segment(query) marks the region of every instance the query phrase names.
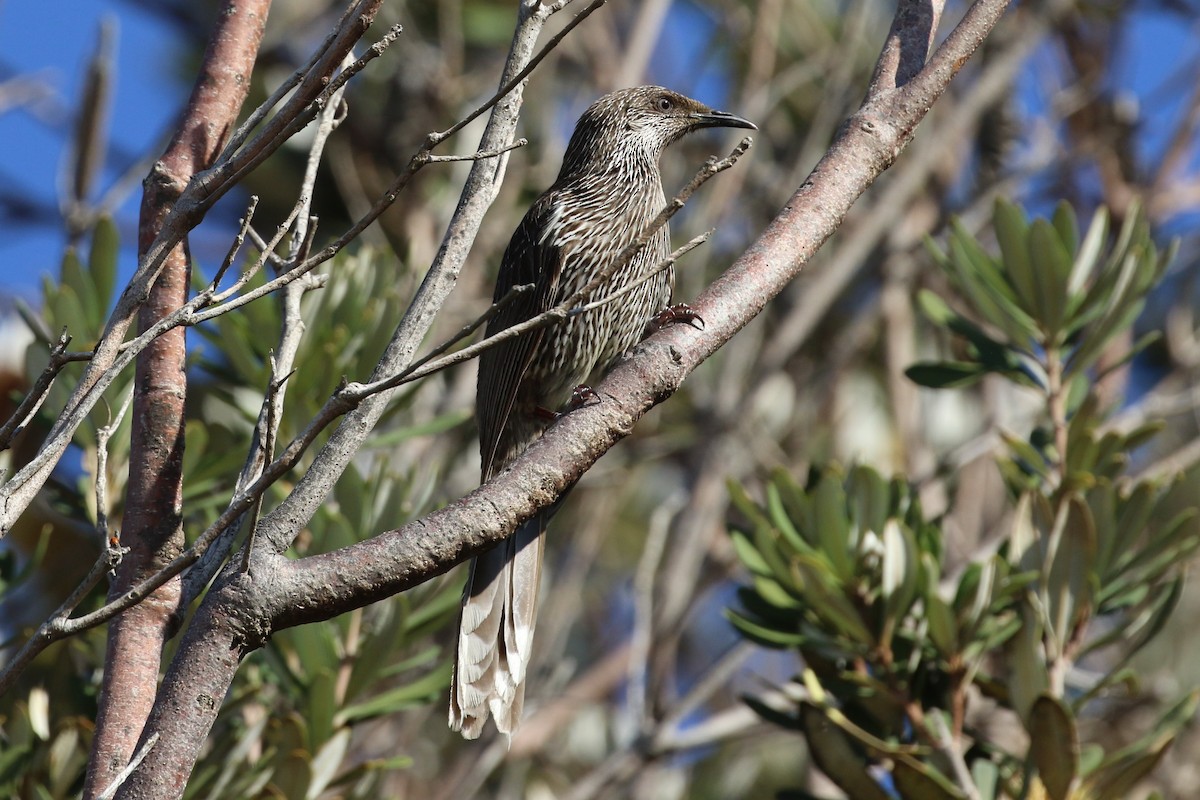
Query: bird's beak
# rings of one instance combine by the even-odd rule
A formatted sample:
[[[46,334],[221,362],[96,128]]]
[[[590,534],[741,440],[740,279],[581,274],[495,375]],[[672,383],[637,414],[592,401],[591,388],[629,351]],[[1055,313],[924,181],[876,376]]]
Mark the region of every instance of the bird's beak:
[[[742,128],[746,129],[757,130],[757,126],[751,122],[741,117],[727,112],[716,110],[692,113],[691,117],[695,122],[695,126],[699,128],[712,127]]]

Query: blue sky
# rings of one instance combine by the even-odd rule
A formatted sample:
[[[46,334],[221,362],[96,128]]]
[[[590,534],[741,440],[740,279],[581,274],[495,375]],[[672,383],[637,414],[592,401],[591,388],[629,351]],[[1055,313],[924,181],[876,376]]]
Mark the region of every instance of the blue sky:
[[[50,93],[35,113],[20,108],[0,115],[0,189],[34,197],[39,205],[57,207],[71,122],[70,113],[78,101],[87,63],[95,49],[101,20],[107,17],[117,21],[116,54],[117,71],[113,97],[109,168],[98,183],[103,190],[135,159],[160,149],[162,138],[186,97],[187,85],[176,77],[178,64],[174,31],[129,5],[111,0],[69,0],[56,4],[57,13],[47,13],[45,3],[7,2],[0,4],[0,81],[17,74],[36,77]],[[33,298],[42,274],[56,275],[63,241],[58,227],[0,219],[0,290]],[[124,241],[133,243],[140,186],[136,184],[117,215]]]
[[[40,206],[56,208],[70,126],[70,111],[77,104],[86,63],[95,48],[100,21],[107,17],[117,21],[117,61],[109,165],[100,185],[106,188],[135,158],[161,150],[164,134],[185,100],[190,83],[179,75],[177,31],[133,5],[112,0],[67,0],[56,5],[59,13],[48,14],[44,3],[0,1],[0,81],[18,74],[35,76],[51,93],[35,114],[24,108],[0,113],[0,192],[32,196]],[[1139,99],[1143,123],[1151,133],[1145,140],[1150,149],[1161,147],[1168,124],[1178,118],[1191,88],[1178,77],[1200,58],[1200,38],[1176,16],[1140,14],[1127,34],[1112,88],[1127,90]],[[0,218],[0,294],[17,293],[34,300],[41,275],[56,274],[63,238],[55,224],[37,224]],[[1056,54],[1042,52],[1022,77],[1019,97],[1029,113],[1045,102]],[[687,63],[693,89],[712,102],[723,102],[726,87],[711,69],[696,76],[697,63]],[[133,243],[140,187],[136,185],[117,216],[125,243]],[[654,61],[652,77],[669,83],[680,63],[678,58]],[[679,23],[694,28],[687,3],[679,3],[674,11]],[[122,273],[129,274],[134,255],[130,247],[123,256]],[[1176,77],[1175,90],[1161,88],[1170,77]]]

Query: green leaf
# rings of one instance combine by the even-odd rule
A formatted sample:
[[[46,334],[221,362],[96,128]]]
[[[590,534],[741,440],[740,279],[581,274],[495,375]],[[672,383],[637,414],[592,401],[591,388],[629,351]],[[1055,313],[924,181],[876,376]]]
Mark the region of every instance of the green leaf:
[[[813,704],[805,702],[800,705],[800,721],[813,760],[822,771],[850,797],[860,800],[888,800],[889,796],[871,776],[868,763],[863,755],[853,746],[845,733],[831,721],[825,712]]]
[[[1014,289],[1021,308],[1034,320],[1043,320],[1043,312],[1034,265],[1030,259],[1028,242],[1030,238],[1029,223],[1022,208],[999,196],[994,204],[993,221],[997,241],[1001,249],[1003,270]]]
[[[768,578],[760,576],[754,576],[753,581],[755,590],[760,597],[768,603],[780,609],[787,609],[802,610],[805,606],[794,597],[777,582]]]
[[[337,705],[336,692],[336,680],[334,672],[328,669],[320,669],[312,678],[306,690],[308,709],[309,732],[308,749],[314,752],[323,747],[333,735],[333,720]]]
[[[959,646],[957,625],[950,607],[936,594],[936,587],[932,587],[925,598],[925,614],[929,624],[929,635],[935,646],[944,657],[949,658],[957,653]]]
[[[916,597],[920,572],[920,559],[915,539],[911,531],[901,525],[893,519],[885,523],[882,536],[883,546],[881,589],[884,600],[885,617],[892,622],[893,629],[907,615]]]
[[[850,524],[847,515],[847,501],[842,482],[834,472],[826,472],[822,477],[814,494],[814,512],[817,537],[820,552],[827,558],[838,581],[848,581],[853,577],[854,565],[851,554],[855,549],[855,543],[850,541]]]
[[[978,315],[1009,335],[1014,346],[1027,350],[1038,331],[1031,316],[1020,307],[1010,285],[995,262],[957,220],[952,220],[950,273],[959,289],[965,293]]]
[[[351,728],[341,728],[321,746],[310,763],[311,777],[304,800],[316,800],[333,781],[349,749],[352,733]]]
[[[1078,239],[1079,231],[1077,218],[1072,206],[1067,201],[1059,201],[1052,216],[1052,223],[1055,232],[1068,253],[1076,253],[1079,243]]]
[[[1069,709],[1058,699],[1048,694],[1042,694],[1034,702],[1030,712],[1028,727],[1030,738],[1029,755],[1037,766],[1039,775],[1050,800],[1067,800],[1079,773],[1080,745],[1075,721]]]
[[[851,469],[846,482],[848,498],[851,505],[851,516],[860,534],[867,531],[880,532],[887,522],[891,507],[891,488],[879,473],[869,467],[858,465]]]
[[[936,389],[959,388],[973,385],[983,378],[987,371],[981,364],[974,362],[952,361],[919,362],[908,367],[905,371],[905,376],[918,385]]]
[[[784,505],[779,486],[775,479],[767,487],[767,512],[776,529],[778,529],[786,541],[801,552],[807,552],[811,550],[794,524]]]
[[[892,776],[901,797],[907,800],[966,800],[966,795],[947,778],[929,765],[907,756],[895,759],[892,770]]]
[[[452,667],[450,663],[446,662],[416,680],[381,693],[365,701],[342,708],[335,717],[335,723],[339,726],[396,712],[408,708],[433,702],[444,692],[449,684]]]
[[[1056,344],[1062,341],[1061,333],[1066,303],[1066,288],[1072,264],[1071,252],[1066,248],[1053,225],[1042,218],[1034,221],[1029,231],[1028,248],[1039,299],[1040,321],[1048,343]]]
[[[1076,616],[1093,607],[1092,584],[1096,554],[1096,535],[1092,522],[1089,508],[1079,497],[1071,497],[1060,513],[1065,515],[1061,537],[1047,578],[1048,613],[1054,627],[1054,632],[1060,641],[1066,641],[1072,637],[1077,621]]]
[[[752,574],[770,578],[774,572],[760,553],[748,535],[739,530],[733,529],[730,533],[735,552],[742,563]]]
[[[454,429],[467,423],[473,415],[469,410],[460,409],[450,411],[432,418],[421,423],[393,429],[369,438],[366,444],[367,450],[372,450],[392,448],[410,439],[426,436],[433,436]]]
[[[844,635],[860,646],[864,646],[874,642],[874,636],[866,626],[858,609],[837,584],[825,565],[814,559],[803,557],[797,560],[797,566],[804,580],[804,594],[814,612]]]
[[[1001,429],[999,435],[1018,460],[1037,475],[1046,476],[1048,469],[1047,459],[1044,454],[1029,442]]]
[[[117,227],[110,216],[104,215],[97,220],[92,232],[91,248],[89,254],[89,270],[92,284],[96,293],[97,300],[100,304],[101,322],[107,315],[107,307],[112,301],[116,283],[119,248],[119,235]]]
[[[995,762],[984,758],[977,758],[970,764],[971,778],[978,792],[981,800],[997,800],[1000,781],[1000,771]]]
[[[735,610],[726,608],[724,612],[725,616],[738,631],[746,638],[761,646],[773,649],[790,649],[797,648],[805,643],[806,638],[802,633],[783,631],[760,624]]]
[[[1068,293],[1071,299],[1070,313],[1074,314],[1083,298],[1083,290],[1101,264],[1101,254],[1108,237],[1109,214],[1106,207],[1100,206],[1096,210],[1082,243],[1077,251],[1067,287]]]
[[[1036,613],[1027,606],[1022,609],[1023,624],[1008,644],[1010,671],[1007,685],[1012,708],[1023,720],[1028,720],[1035,701],[1048,687],[1048,678],[1042,644],[1042,626]]]

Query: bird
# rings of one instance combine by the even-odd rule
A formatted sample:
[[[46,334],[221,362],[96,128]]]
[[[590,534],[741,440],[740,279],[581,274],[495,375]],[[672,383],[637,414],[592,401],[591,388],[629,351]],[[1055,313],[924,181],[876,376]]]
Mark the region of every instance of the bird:
[[[749,120],[711,107],[659,85],[616,90],[599,98],[581,114],[568,143],[556,182],[535,200],[513,234],[501,260],[494,293],[494,314],[486,328],[487,337],[535,316],[570,297],[613,263],[666,205],[659,164],[663,149],[692,131],[717,127],[757,129]],[[486,350],[480,355],[476,404],[483,483],[496,476],[548,428],[559,410],[591,392],[584,387],[639,342],[652,319],[671,321],[673,308],[689,321],[694,318],[683,306],[669,306],[675,277],[670,267],[651,275],[670,255],[670,234],[664,224],[635,255],[587,298],[589,309],[555,325],[529,331]],[[480,736],[490,713],[499,732],[512,736],[520,722],[536,618],[545,526],[557,504],[519,526],[503,543],[473,559],[464,593],[450,699],[450,726],[469,740]],[[533,288],[513,294],[514,286]]]

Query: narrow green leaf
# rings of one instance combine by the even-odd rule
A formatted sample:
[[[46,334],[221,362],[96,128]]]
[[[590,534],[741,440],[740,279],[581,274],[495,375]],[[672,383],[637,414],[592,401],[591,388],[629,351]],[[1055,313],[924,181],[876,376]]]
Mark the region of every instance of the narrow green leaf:
[[[936,594],[936,586],[925,596],[925,606],[926,618],[929,624],[929,635],[935,646],[944,657],[949,658],[957,653],[959,646],[957,625],[950,607]]]
[[[800,552],[805,552],[809,550],[807,546],[788,513],[783,503],[779,486],[773,481],[767,485],[767,511],[774,526],[782,535],[785,541],[794,545],[799,545]]]
[[[1061,701],[1048,694],[1042,694],[1033,703],[1029,718],[1030,748],[1029,752],[1050,800],[1067,800],[1079,774],[1080,745],[1077,730],[1072,713]]]
[[[1077,218],[1072,206],[1064,200],[1058,203],[1051,218],[1054,229],[1067,252],[1074,254],[1077,250],[1079,243],[1079,230]]]
[[[874,637],[863,621],[858,609],[836,584],[834,576],[829,572],[827,566],[811,558],[803,557],[798,559],[796,565],[802,574],[806,599],[813,610],[844,635],[859,645],[869,645],[874,642]]]
[[[998,791],[1000,783],[1000,770],[996,763],[985,758],[978,758],[971,762],[970,768],[972,781],[979,793],[980,800],[998,800]]]
[[[310,764],[311,776],[304,800],[316,800],[333,781],[349,749],[352,733],[351,728],[341,728],[320,747]]]
[[[804,604],[799,601],[781,585],[772,579],[760,576],[754,576],[753,581],[755,590],[761,598],[770,604],[778,608],[799,610],[805,608]]]
[[[788,649],[800,647],[806,640],[805,636],[797,632],[786,632],[760,624],[732,609],[724,609],[725,616],[738,631],[745,637],[762,646],[774,649]]]
[[[892,519],[885,523],[882,538],[883,543],[882,580],[881,590],[885,601],[885,617],[893,622],[893,630],[908,613],[916,597],[918,586],[920,561],[915,538],[910,530],[901,526],[896,520]]]
[[[337,705],[336,692],[336,680],[333,672],[328,669],[321,669],[313,675],[306,689],[306,696],[308,711],[308,727],[309,739],[307,743],[310,752],[317,752],[333,735],[333,719]]]
[[[1010,671],[1007,686],[1013,710],[1024,720],[1028,720],[1034,701],[1048,688],[1048,678],[1042,646],[1042,626],[1036,613],[1027,606],[1022,609],[1023,624],[1008,644]]]
[[[871,531],[879,533],[886,523],[890,512],[892,491],[890,486],[877,471],[869,467],[858,465],[851,470],[847,480],[847,491],[852,509],[852,516],[860,532]]]
[[[112,301],[116,282],[120,241],[117,227],[110,216],[104,215],[97,220],[92,232],[92,238],[89,256],[89,271],[103,317],[107,317],[107,307]]]
[[[452,666],[447,662],[414,681],[391,689],[362,702],[342,708],[335,717],[336,724],[340,726],[356,721],[393,713],[407,708],[432,702],[444,692],[449,684]]]
[[[1016,436],[1009,432],[1002,429],[999,432],[1001,438],[1013,453],[1014,457],[1021,461],[1024,465],[1037,474],[1046,476],[1048,468],[1047,460],[1044,454],[1037,449],[1029,442]]]
[[[1061,335],[1066,303],[1066,288],[1072,263],[1071,253],[1065,246],[1054,226],[1043,218],[1034,221],[1029,231],[1028,242],[1029,257],[1035,282],[1035,290],[1039,295],[1040,321],[1048,342],[1056,344],[1063,340]]]
[[[994,208],[993,221],[997,241],[1001,249],[1004,272],[1014,289],[1021,308],[1035,320],[1043,320],[1043,311],[1033,264],[1028,254],[1029,223],[1022,208],[1002,198],[997,198]]]
[[[850,526],[847,514],[847,501],[842,482],[838,476],[831,472],[826,472],[818,485],[813,498],[816,530],[820,551],[829,561],[839,581],[847,581],[853,576],[854,568],[851,554],[856,550],[855,543],[850,541]]]
[[[748,535],[741,531],[734,529],[729,532],[735,552],[742,563],[752,574],[771,578],[774,572],[755,546]]]
[[[1076,254],[1068,284],[1068,292],[1071,297],[1073,307],[1071,313],[1076,312],[1083,298],[1083,290],[1101,264],[1101,254],[1108,237],[1109,214],[1106,207],[1100,205],[1095,212],[1083,241]]]
[[[986,372],[982,365],[974,362],[944,361],[942,362],[919,362],[908,367],[905,371],[905,376],[918,385],[936,389],[959,388],[973,385],[983,378]]]
[[[966,800],[967,796],[946,777],[929,765],[910,757],[895,758],[892,770],[892,776],[901,796],[907,800]]]
[[[785,730],[801,730],[799,718],[765,703],[757,698],[749,695],[742,695],[741,700],[763,719],[768,722]]]
[[[871,776],[869,765],[864,756],[853,746],[844,732],[828,718],[825,712],[810,703],[805,702],[800,705],[800,720],[813,760],[822,771],[850,797],[860,800],[888,800],[889,796]]]

